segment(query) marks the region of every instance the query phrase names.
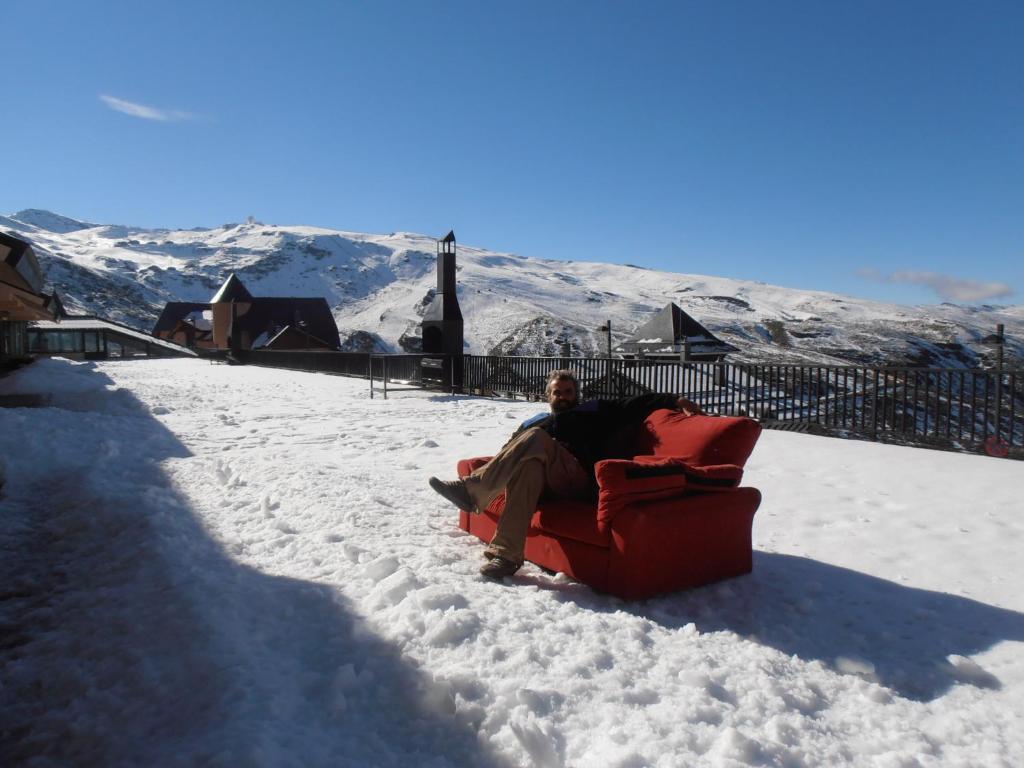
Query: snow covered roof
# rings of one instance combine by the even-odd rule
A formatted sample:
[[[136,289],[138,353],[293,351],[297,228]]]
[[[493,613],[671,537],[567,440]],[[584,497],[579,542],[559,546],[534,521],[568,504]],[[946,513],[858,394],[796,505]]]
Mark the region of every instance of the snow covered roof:
[[[165,331],[171,331],[182,320],[197,312],[201,312],[210,309],[210,304],[194,302],[168,302],[165,306],[153,329],[153,335]]]
[[[723,354],[737,350],[732,346],[720,340],[692,317],[675,304],[670,303],[639,327],[632,338],[617,348],[630,352],[636,352],[642,349],[646,351],[681,351],[684,344],[689,344],[692,353],[703,354]],[[659,345],[656,350],[649,349],[653,345]],[[671,345],[667,349],[664,345]]]
[[[71,317],[56,321],[37,321],[30,324],[30,328],[47,331],[78,330],[109,331],[182,354],[188,356],[196,356],[195,352],[176,344],[168,342],[130,327],[115,322],[94,317]]]
[[[231,273],[217,292],[210,301],[211,304],[234,301],[250,301],[254,298],[245,287],[235,273]]]
[[[327,346],[336,349],[340,347],[340,339],[337,326],[327,301],[321,297],[258,297],[251,299],[250,309],[236,319],[239,327],[254,336],[273,329],[305,324],[302,332],[323,341]]]

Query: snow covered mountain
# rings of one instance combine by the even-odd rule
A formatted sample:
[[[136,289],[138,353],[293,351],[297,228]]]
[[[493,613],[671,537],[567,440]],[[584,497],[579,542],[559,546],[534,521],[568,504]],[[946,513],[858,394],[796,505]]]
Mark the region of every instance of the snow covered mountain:
[[[1024,357],[1024,307],[969,307],[949,304],[912,307],[869,301],[826,292],[797,290],[750,281],[651,270],[634,266],[538,259],[458,245],[459,299],[465,320],[468,353],[558,354],[568,346],[574,356],[603,353],[607,341],[598,328],[610,319],[617,344],[671,300],[719,337],[740,349],[730,360],[825,364],[864,363],[976,366],[992,357],[992,349],[980,343],[1000,322],[1006,326],[1008,361]],[[57,289],[71,312],[96,313],[149,331],[166,301],[208,301],[227,275],[235,271],[255,296],[325,296],[349,348],[395,351],[418,349],[420,321],[436,286],[435,239],[404,231],[379,236],[305,226],[278,226],[252,221],[186,230],[153,229],[82,222],[47,211],[31,209],[0,217],[0,228],[33,242],[51,287]]]

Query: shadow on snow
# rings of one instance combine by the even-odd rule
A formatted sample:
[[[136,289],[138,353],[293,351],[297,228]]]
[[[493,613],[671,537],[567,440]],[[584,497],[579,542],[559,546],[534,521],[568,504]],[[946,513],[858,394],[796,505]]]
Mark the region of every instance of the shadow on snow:
[[[730,631],[804,660],[817,660],[832,668],[886,685],[905,698],[921,701],[936,699],[958,683],[993,689],[1002,687],[998,679],[965,657],[985,651],[1002,641],[1024,641],[1024,614],[946,593],[914,588],[805,557],[755,552],[753,574],[704,587],[636,603],[616,601],[570,583],[559,586],[522,576],[542,587],[559,591],[564,599],[580,603],[591,609],[611,611],[621,610],[643,616],[671,630],[693,622],[701,632]]]
[[[0,666],[4,683],[0,688],[0,761],[5,764],[180,765],[497,765],[503,761],[478,739],[471,725],[455,719],[451,697],[402,657],[397,648],[371,633],[332,588],[293,579],[270,576],[232,561],[210,536],[162,471],[159,461],[190,453],[126,391],[119,390],[116,409],[92,401],[86,409],[51,408],[0,412],[3,426],[22,429],[27,439],[72,440],[88,435],[90,442],[35,477],[30,488],[7,488],[0,534]]]

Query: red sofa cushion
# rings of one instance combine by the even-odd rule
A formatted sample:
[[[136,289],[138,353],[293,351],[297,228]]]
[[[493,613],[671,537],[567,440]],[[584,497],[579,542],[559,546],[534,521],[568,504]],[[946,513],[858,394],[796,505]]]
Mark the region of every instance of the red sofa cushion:
[[[606,527],[601,527],[595,513],[593,501],[563,500],[550,500],[542,499],[531,522],[531,527],[556,536],[568,538],[603,548],[610,547],[610,533]]]
[[[693,466],[735,465],[741,468],[748,459],[761,432],[761,425],[749,418],[699,415],[691,415],[667,409],[654,411],[647,419],[635,453],[678,458]]]

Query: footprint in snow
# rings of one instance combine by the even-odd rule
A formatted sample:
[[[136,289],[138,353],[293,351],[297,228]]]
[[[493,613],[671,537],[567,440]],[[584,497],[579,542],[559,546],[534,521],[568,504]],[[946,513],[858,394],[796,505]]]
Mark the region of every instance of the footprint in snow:
[[[288,535],[294,535],[298,533],[296,529],[283,520],[278,519],[274,524],[275,528],[282,533]]]

